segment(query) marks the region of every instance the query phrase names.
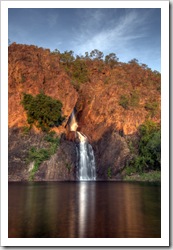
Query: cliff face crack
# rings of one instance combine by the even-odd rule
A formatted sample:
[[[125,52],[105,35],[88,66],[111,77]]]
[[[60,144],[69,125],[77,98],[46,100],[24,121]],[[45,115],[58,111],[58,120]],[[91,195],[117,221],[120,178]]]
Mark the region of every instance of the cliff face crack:
[[[76,120],[74,110],[71,115],[69,125],[70,131],[75,131],[78,139],[79,139],[79,146],[77,147],[78,151],[77,153],[78,157],[78,174],[77,178],[81,181],[85,180],[89,181],[96,180],[96,173],[95,160],[94,153],[92,147],[89,143],[87,137],[81,132],[77,131],[78,125]]]

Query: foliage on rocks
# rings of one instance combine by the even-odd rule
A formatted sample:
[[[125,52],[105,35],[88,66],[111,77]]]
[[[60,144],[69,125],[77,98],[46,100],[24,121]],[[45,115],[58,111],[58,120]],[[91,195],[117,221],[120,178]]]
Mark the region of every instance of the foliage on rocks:
[[[136,172],[141,173],[142,173],[155,170],[161,170],[161,130],[159,125],[149,120],[143,124],[139,127],[139,131],[138,129],[140,140],[139,138],[138,150],[138,154],[135,155],[126,168],[126,174],[129,175]]]
[[[125,109],[128,109],[129,107],[129,99],[126,95],[122,95],[120,96],[119,105],[121,106]]]
[[[62,110],[61,112],[62,107],[62,103],[58,100],[56,100],[48,96],[43,93],[41,93],[35,96],[33,96],[30,94],[23,93],[23,95],[22,104],[27,113],[27,120],[30,125],[34,124],[35,125],[43,131],[48,131],[52,127],[61,125],[65,118],[62,115]]]
[[[57,147],[59,146],[60,140],[53,132],[49,132],[43,139],[49,143],[49,148],[41,148],[31,147],[28,153],[27,162],[28,163],[32,163],[33,161],[33,167],[30,172],[30,176],[29,179],[32,180],[33,180],[36,172],[38,171],[39,167],[41,164],[43,162],[50,159],[51,156],[56,153]]]
[[[145,108],[149,113],[152,118],[153,117],[157,114],[158,110],[158,102],[148,102],[145,104]]]

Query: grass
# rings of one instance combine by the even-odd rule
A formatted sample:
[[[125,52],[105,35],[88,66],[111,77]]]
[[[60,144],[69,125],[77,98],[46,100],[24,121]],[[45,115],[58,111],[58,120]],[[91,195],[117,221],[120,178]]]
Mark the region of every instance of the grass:
[[[65,165],[68,171],[69,173],[71,169],[71,164],[67,163]]]
[[[112,174],[111,167],[109,167],[107,171],[107,175],[110,180],[112,176]]]
[[[24,135],[28,135],[29,132],[31,128],[29,127],[31,126],[23,126],[22,129],[22,134]]]
[[[135,173],[130,175],[126,175],[123,179],[123,180],[128,181],[150,181],[148,182],[159,181],[160,183],[161,179],[161,171],[149,171],[151,172],[143,173]]]

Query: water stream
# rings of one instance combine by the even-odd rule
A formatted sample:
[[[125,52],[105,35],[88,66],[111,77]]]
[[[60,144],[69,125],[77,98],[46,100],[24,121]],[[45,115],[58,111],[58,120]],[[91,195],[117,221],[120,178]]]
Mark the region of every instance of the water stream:
[[[80,181],[85,180],[89,181],[94,180],[96,180],[96,172],[95,161],[94,152],[91,145],[88,141],[87,137],[81,132],[77,131],[78,125],[76,120],[74,110],[71,115],[69,126],[70,127],[70,131],[75,131],[78,139],[79,139],[79,145],[77,149],[79,151],[77,152],[78,158],[78,178]]]

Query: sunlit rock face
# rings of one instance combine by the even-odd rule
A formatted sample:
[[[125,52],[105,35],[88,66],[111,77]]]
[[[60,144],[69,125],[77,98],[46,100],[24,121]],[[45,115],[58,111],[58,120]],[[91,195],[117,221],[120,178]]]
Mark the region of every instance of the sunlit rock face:
[[[78,96],[76,91],[71,84],[69,78],[63,69],[59,66],[59,59],[57,55],[56,56],[47,49],[39,48],[35,46],[22,45],[13,43],[13,44],[9,46],[8,61],[9,61],[8,66],[8,121],[9,127],[21,127],[27,124],[25,111],[20,103],[22,98],[22,92],[27,93],[35,95],[43,91],[45,94],[61,101],[63,105],[63,115],[68,119],[76,103]],[[61,132],[64,130],[60,127],[59,130]]]
[[[138,127],[145,122],[148,118],[152,120],[157,123],[160,123],[160,94],[155,85],[154,84],[146,87],[141,84],[138,86],[133,86],[128,78],[123,79],[126,83],[126,87],[122,84],[104,84],[104,76],[95,74],[91,82],[86,85],[83,85],[80,91],[79,97],[76,105],[77,109],[77,117],[79,129],[82,128],[83,133],[87,135],[87,136],[91,141],[95,141],[99,140],[108,128],[111,128],[118,132],[120,132],[124,135],[132,135],[137,132]],[[125,109],[119,104],[120,100],[120,97],[126,95],[131,101],[130,97],[134,92],[137,93],[138,100],[138,104],[134,104]],[[152,99],[158,103],[158,110],[152,118],[148,112],[145,107],[146,103],[150,103]],[[111,74],[115,76],[114,82],[116,79],[116,74],[115,69]],[[146,79],[144,76],[141,81]]]

